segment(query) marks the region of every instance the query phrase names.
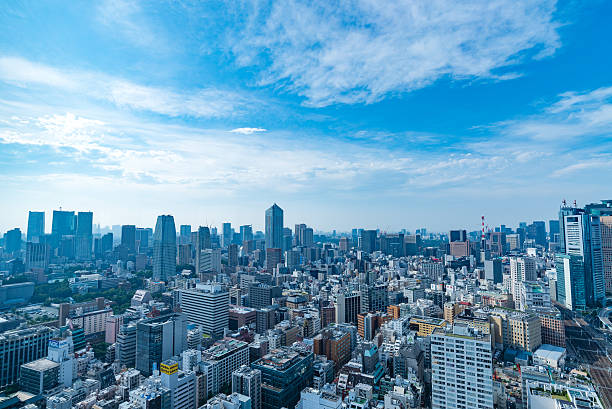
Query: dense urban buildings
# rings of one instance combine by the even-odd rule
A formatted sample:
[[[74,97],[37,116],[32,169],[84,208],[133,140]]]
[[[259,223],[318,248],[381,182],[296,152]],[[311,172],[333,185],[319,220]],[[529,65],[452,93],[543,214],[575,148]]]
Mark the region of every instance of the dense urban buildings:
[[[357,228],[350,232],[321,232],[301,223],[285,228],[283,210],[275,204],[261,214],[264,231],[253,231],[253,225],[242,225],[237,233],[228,221],[218,227],[183,224],[177,233],[173,215],[159,215],[154,229],[125,223],[105,230],[94,224],[94,212],[54,211],[51,235],[44,232],[44,212],[29,212],[27,235],[18,228],[6,232],[1,243],[0,388],[23,406],[39,400],[52,409],[201,409],[353,408],[358,409],[458,408],[559,407],[609,407],[608,372],[612,367],[605,354],[612,338],[612,325],[604,293],[609,289],[611,201],[579,207],[560,206],[558,221],[538,222],[476,230],[458,229],[437,233],[425,230],[389,232]]]

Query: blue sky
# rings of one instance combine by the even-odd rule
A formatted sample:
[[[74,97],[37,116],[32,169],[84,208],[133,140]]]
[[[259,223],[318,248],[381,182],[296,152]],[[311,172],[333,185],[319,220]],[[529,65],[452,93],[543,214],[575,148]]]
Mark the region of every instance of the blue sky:
[[[113,0],[100,2],[12,1],[0,5],[0,190],[3,194],[0,231],[26,224],[27,210],[77,209],[94,211],[94,221],[103,225],[132,223],[152,227],[157,214],[173,213],[177,224],[251,224],[260,229],[265,208],[275,201],[284,208],[286,225],[303,222],[323,230],[371,227],[383,230],[477,228],[483,213],[491,226],[554,217],[562,198],[583,203],[612,197],[612,26],[612,3],[601,0],[586,1],[442,0],[381,1],[311,2],[131,1]]]

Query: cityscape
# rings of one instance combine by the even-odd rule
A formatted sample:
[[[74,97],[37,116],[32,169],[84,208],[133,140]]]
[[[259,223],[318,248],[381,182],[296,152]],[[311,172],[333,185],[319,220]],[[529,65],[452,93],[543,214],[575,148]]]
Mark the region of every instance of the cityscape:
[[[536,0],[355,0],[333,1],[291,0],[5,0],[0,7],[0,409],[612,409],[612,23],[612,1]]]
[[[1,243],[0,387],[5,392],[0,401],[5,407],[104,409],[179,409],[383,408],[607,408],[612,402],[612,324],[610,320],[612,284],[612,199],[580,206],[563,201],[552,220],[523,222],[516,226],[489,226],[483,215],[479,228],[432,232],[425,228],[392,232],[355,228],[345,232],[321,232],[305,223],[286,228],[285,211],[276,202],[262,213],[263,232],[250,225],[233,226],[229,221],[219,226],[176,225],[173,215],[159,215],[153,227],[130,225],[94,226],[92,211],[29,211],[26,232],[17,227],[4,233]],[[49,213],[52,219],[50,233],[44,227]]]

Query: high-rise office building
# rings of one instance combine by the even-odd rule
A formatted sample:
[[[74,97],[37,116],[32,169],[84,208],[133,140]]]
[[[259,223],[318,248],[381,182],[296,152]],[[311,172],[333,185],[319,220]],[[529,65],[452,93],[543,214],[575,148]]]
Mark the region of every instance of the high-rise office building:
[[[311,383],[313,375],[313,353],[305,350],[298,350],[287,347],[281,347],[271,351],[263,357],[252,364],[251,368],[261,371],[262,377],[262,409],[280,409],[284,407],[292,408],[298,403],[300,396],[300,391]]]
[[[224,329],[228,327],[229,319],[229,292],[225,287],[219,284],[198,284],[195,289],[186,289],[180,291],[180,300],[181,310],[187,315],[189,322],[201,326],[203,332],[214,337],[223,337]]]
[[[204,226],[200,226],[195,234],[195,241],[194,246],[195,254],[194,252],[195,264],[196,272],[199,273],[201,269],[200,264],[200,255],[202,250],[211,248],[211,237],[209,228]]]
[[[222,387],[231,387],[232,377],[232,373],[243,366],[248,365],[249,361],[249,348],[248,343],[243,341],[229,338],[225,338],[216,342],[209,348],[202,352],[202,367],[207,377],[207,384],[209,396],[218,392]]]
[[[253,240],[253,235],[252,226],[250,225],[244,225],[240,226],[240,240],[241,242]]]
[[[460,408],[493,409],[493,380],[491,335],[487,333],[480,333],[466,325],[455,324],[450,332],[444,329],[436,329],[431,336],[432,393],[432,409],[455,409]]]
[[[75,248],[74,250],[76,259],[82,261],[91,259],[93,244],[93,212],[78,212],[76,219],[76,235],[74,241]]]
[[[465,230],[450,230],[449,235],[449,242],[466,242],[467,240],[467,231]]]
[[[153,278],[164,281],[176,274],[176,256],[177,252],[176,241],[176,232],[173,215],[160,215],[157,219],[154,236],[153,247]]]
[[[371,253],[376,251],[377,231],[375,230],[362,230],[360,238],[360,249],[367,253]]]
[[[612,293],[612,216],[608,215],[604,216],[600,216],[601,232],[601,240],[604,275],[606,293]]]
[[[196,260],[196,273],[200,274],[205,273],[221,273],[221,249],[216,248],[214,249],[204,249],[200,251],[199,256]]]
[[[78,212],[76,220],[76,236],[93,236],[93,212]]]
[[[341,292],[336,295],[335,304],[335,322],[339,324],[348,323],[355,325],[357,324],[357,317],[361,310],[361,294],[358,292]]]
[[[115,356],[120,365],[128,368],[132,368],[136,366],[136,350],[137,328],[137,323],[135,322],[126,324],[122,324],[119,329],[116,339],[116,352]]]
[[[231,225],[231,223],[227,222],[222,224],[222,246],[224,247],[228,247],[231,243],[233,239],[233,233]]]
[[[27,234],[26,238],[28,242],[40,242],[40,237],[45,234],[45,213],[36,211],[29,211],[28,220]]]
[[[53,210],[52,227],[52,235],[59,237],[66,235],[75,235],[75,212],[71,211]]]
[[[379,311],[386,311],[388,304],[389,298],[386,284],[373,285],[363,284],[360,285],[361,299],[361,313],[365,313]]]
[[[249,367],[245,365],[232,373],[232,392],[238,393],[251,398],[251,409],[261,409],[261,371]]]
[[[559,238],[560,231],[560,227],[559,220],[549,220],[549,237],[551,242],[558,242]]]
[[[238,265],[239,247],[237,244],[230,244],[228,247],[228,267],[233,271],[235,271],[235,269]]]
[[[555,264],[557,277],[556,287],[557,293],[557,301],[570,310],[580,310],[586,308],[587,303],[586,298],[584,262],[583,258],[578,255],[562,254],[556,254]]]
[[[267,248],[265,253],[266,255],[266,270],[271,272],[275,268],[282,262],[282,250],[279,248]]]
[[[150,376],[153,372],[153,365],[158,368],[161,362],[181,354],[187,347],[187,318],[184,314],[178,313],[167,313],[157,317],[145,319],[137,323],[136,348],[136,367],[143,375]]]
[[[113,233],[109,232],[102,236],[101,241],[101,254],[104,255],[107,251],[112,251],[114,242]]]
[[[194,372],[186,372],[178,370],[178,362],[169,358],[160,364],[161,382],[162,387],[166,388],[170,391],[171,403],[170,407],[173,409],[195,409],[197,406],[196,391],[196,377]]]
[[[8,231],[4,235],[4,240],[5,242],[4,247],[6,252],[13,254],[18,252],[21,250],[22,240],[22,236],[21,231],[18,227]]]
[[[495,284],[503,282],[503,269],[501,259],[497,258],[493,259],[484,261],[485,273],[485,278],[491,281]]]
[[[181,225],[180,228],[180,236],[179,244],[187,244],[191,243],[191,225]]]
[[[148,228],[136,228],[136,241],[138,252],[142,254],[146,253],[150,245],[151,241],[152,233],[152,229]]]
[[[592,306],[601,305],[605,300],[605,286],[602,247],[602,241],[600,221],[600,216],[582,213],[578,214],[565,216],[564,221],[564,245],[565,253],[582,257],[584,264],[586,298],[587,306]]]
[[[129,253],[136,253],[136,225],[122,225],[121,236],[121,245],[125,247]]]
[[[265,248],[275,248],[282,249],[283,231],[283,210],[275,203],[265,211]]]
[[[45,326],[38,326],[22,329],[18,329],[6,331],[0,334],[0,368],[0,388],[15,384],[19,381],[20,368],[22,364],[40,359],[41,358],[47,356],[49,340],[53,337],[53,330]]]
[[[50,255],[49,246],[45,243],[40,243],[26,242],[26,248],[25,267],[30,271],[37,269],[46,269],[49,263],[49,259]]]
[[[517,309],[520,302],[521,291],[523,282],[535,281],[537,277],[536,272],[536,263],[534,258],[528,257],[510,257],[511,287],[511,292]]]

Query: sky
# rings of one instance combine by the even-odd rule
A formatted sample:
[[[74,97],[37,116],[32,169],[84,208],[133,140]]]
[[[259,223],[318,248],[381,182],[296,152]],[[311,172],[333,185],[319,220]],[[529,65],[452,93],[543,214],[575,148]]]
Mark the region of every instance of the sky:
[[[284,209],[286,226],[304,222],[320,230],[346,231],[353,227],[443,231],[453,228],[479,229],[481,214],[490,226],[556,218],[562,199],[581,205],[612,197],[612,2],[601,0],[578,1],[530,0],[426,0],[314,2],[302,1],[140,1],[114,0],[91,2],[14,0],[0,6],[0,232],[18,226],[25,230],[28,210],[46,210],[49,229],[52,209],[94,211],[94,223],[154,226],[157,214],[173,214],[177,225],[253,224],[257,230],[263,226],[265,209],[275,202]]]

